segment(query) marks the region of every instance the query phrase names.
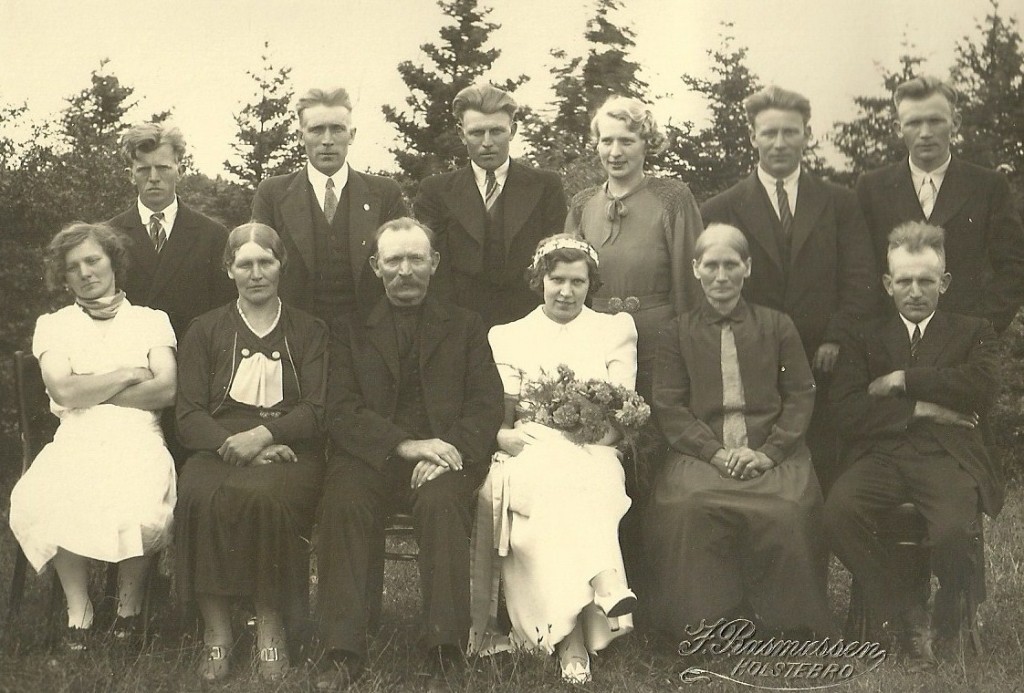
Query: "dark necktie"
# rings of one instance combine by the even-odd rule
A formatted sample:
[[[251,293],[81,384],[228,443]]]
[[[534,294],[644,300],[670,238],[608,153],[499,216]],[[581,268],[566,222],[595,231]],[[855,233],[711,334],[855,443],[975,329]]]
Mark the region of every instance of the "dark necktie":
[[[149,235],[155,250],[159,254],[167,240],[166,232],[162,223],[164,216],[164,212],[158,212],[151,215],[149,227]]]
[[[779,209],[779,214],[783,232],[786,238],[789,237],[793,220],[787,193],[782,179],[776,180],[776,191]]]
[[[485,190],[484,199],[485,207],[489,212],[498,195],[499,190],[495,174],[493,170],[487,170],[485,177]]]
[[[921,329],[919,324],[915,324],[914,330],[910,342],[910,346],[911,364],[916,363],[919,347],[922,337]]]
[[[333,221],[338,205],[338,199],[334,190],[335,185],[333,179],[327,178],[324,200],[324,213],[329,225]]]

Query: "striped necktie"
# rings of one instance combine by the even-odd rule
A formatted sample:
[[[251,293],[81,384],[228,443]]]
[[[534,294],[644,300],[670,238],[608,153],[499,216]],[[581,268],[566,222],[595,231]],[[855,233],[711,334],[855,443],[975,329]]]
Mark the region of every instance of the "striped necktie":
[[[910,355],[911,364],[916,364],[920,344],[922,337],[921,329],[919,324],[915,324],[913,333],[910,342]]]
[[[335,185],[333,179],[327,178],[324,200],[324,213],[329,225],[333,221],[338,205],[338,199],[334,190]]]
[[[485,178],[485,191],[484,198],[485,208],[489,211],[493,205],[498,196],[499,190],[495,174],[493,170],[487,170]]]
[[[793,220],[793,216],[791,210],[787,192],[784,183],[783,179],[776,179],[776,191],[779,208],[779,215],[783,232],[786,237],[789,237]]]
[[[150,239],[153,244],[155,250],[159,255],[167,239],[166,232],[162,223],[164,216],[164,212],[158,212],[151,215],[149,227],[149,233]]]

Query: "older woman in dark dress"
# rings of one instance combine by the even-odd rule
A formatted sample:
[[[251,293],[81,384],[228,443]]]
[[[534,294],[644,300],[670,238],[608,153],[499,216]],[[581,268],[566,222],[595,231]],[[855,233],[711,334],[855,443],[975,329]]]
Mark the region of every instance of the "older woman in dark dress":
[[[256,609],[259,670],[263,678],[278,679],[288,668],[285,630],[304,616],[308,586],[308,544],[323,471],[322,421],[325,401],[327,329],[320,320],[282,304],[276,290],[287,259],[281,238],[268,226],[250,222],[231,231],[225,251],[225,267],[238,287],[239,299],[194,320],[182,343],[176,419],[183,444],[195,452],[186,463],[179,485],[179,503],[176,510],[177,575],[183,600],[197,602],[203,618],[206,653],[198,671],[205,680],[220,680],[228,674],[232,643],[230,604],[234,598],[251,597]]]
[[[706,299],[690,313],[670,323],[657,355],[653,406],[672,451],[657,480],[647,509],[645,543],[650,553],[655,588],[648,603],[652,625],[679,640],[685,637],[685,626],[731,617],[748,617],[772,630],[809,630],[820,633],[830,629],[823,569],[824,550],[817,531],[823,502],[804,437],[814,404],[814,382],[793,321],[778,311],[746,303],[740,296],[744,280],[750,273],[749,249],[742,233],[731,226],[713,225],[697,240],[693,270],[703,289]]]

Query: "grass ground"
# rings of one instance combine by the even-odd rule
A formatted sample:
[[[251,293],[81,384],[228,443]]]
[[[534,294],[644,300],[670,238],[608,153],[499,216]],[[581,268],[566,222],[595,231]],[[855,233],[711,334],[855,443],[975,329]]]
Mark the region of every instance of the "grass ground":
[[[50,583],[49,578],[31,578],[22,613],[4,634],[0,657],[0,692],[69,692],[114,691],[156,693],[175,691],[219,690],[228,693],[309,690],[310,673],[300,668],[279,684],[262,683],[244,662],[238,661],[234,677],[217,687],[202,686],[194,674],[197,652],[192,639],[160,638],[139,655],[104,647],[86,656],[54,653],[45,644],[46,598]],[[985,651],[980,657],[950,644],[939,652],[943,662],[936,671],[923,674],[910,672],[894,657],[878,669],[834,689],[847,691],[1024,691],[1024,530],[1024,490],[1016,483],[1010,490],[1005,511],[986,527],[989,598],[980,610]],[[415,566],[388,563],[382,628],[375,637],[369,672],[352,690],[358,693],[426,690],[432,681],[425,674],[415,642],[418,601]],[[718,681],[684,684],[678,675],[686,668],[681,658],[637,632],[619,640],[594,660],[594,683],[585,688],[594,691],[714,691],[751,690],[734,684]],[[452,690],[476,693],[480,691],[567,691],[573,688],[559,681],[553,659],[524,654],[504,655],[474,661],[462,680],[453,681]],[[14,539],[6,529],[0,537],[0,604],[6,606]],[[836,620],[840,624],[847,603],[848,577],[839,565],[833,565],[831,584]],[[725,673],[732,667],[728,658],[706,663],[706,669]],[[242,641],[239,649],[245,650],[250,643]],[[779,685],[777,680],[768,680],[766,685]]]

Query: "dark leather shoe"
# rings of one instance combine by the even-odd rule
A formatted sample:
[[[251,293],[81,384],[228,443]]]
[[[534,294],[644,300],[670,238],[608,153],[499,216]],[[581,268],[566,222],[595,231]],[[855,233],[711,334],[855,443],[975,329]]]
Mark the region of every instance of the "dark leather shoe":
[[[913,607],[906,612],[904,616],[905,625],[904,642],[909,666],[912,671],[919,671],[932,668],[938,665],[933,649],[933,635],[927,611],[921,607]]]
[[[339,693],[346,690],[362,677],[365,670],[365,664],[362,658],[352,653],[340,650],[332,650],[327,652],[317,665],[318,672],[315,682],[315,690],[327,693]]]

